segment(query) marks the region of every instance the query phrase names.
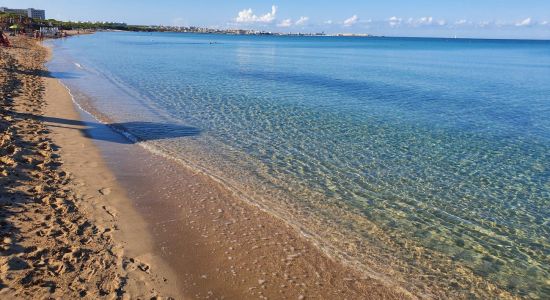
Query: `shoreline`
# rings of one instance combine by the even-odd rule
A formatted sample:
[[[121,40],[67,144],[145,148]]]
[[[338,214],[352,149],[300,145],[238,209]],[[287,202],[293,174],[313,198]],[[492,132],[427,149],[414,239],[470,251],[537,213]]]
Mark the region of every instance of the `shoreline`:
[[[68,90],[58,79],[49,77],[45,79],[46,83],[45,99],[47,106],[42,117],[45,123],[51,130],[53,140],[61,147],[60,154],[64,161],[64,167],[78,178],[78,191],[86,198],[91,217],[97,217],[100,224],[111,224],[115,229],[115,237],[126,256],[129,256],[143,265],[138,265],[138,269],[148,269],[154,265],[157,273],[162,275],[164,281],[169,278],[168,282],[173,282],[175,277],[168,266],[160,259],[152,253],[152,238],[145,222],[133,207],[131,201],[126,192],[118,183],[113,173],[105,164],[100,151],[86,135],[87,124],[78,108],[75,104]],[[173,297],[181,296],[178,291],[177,286],[163,284],[159,284],[156,288]],[[61,120],[70,125],[60,126],[57,120]]]
[[[153,153],[131,142],[104,143],[116,139],[125,139],[104,124],[100,124],[84,110],[79,115],[90,118],[89,123],[95,123],[87,133],[99,148],[107,165],[112,168],[119,183],[127,190],[132,190],[132,200],[153,231],[157,253],[164,253],[164,259],[177,273],[186,272],[179,280],[187,297],[209,296],[220,297],[226,296],[242,298],[258,297],[321,298],[339,297],[350,298],[407,298],[407,292],[398,287],[389,288],[380,282],[360,275],[353,270],[330,258],[288,224],[255,206],[239,199],[219,182],[189,167],[183,166],[169,158]],[[235,240],[228,240],[227,236],[234,235],[240,231],[245,236],[257,235],[251,247],[240,252]],[[191,188],[192,195],[181,196],[177,199],[166,197],[165,191],[175,186]],[[162,174],[151,175],[151,168],[164,167]],[[258,261],[274,255],[280,257],[264,264]],[[150,164],[144,168],[136,167],[138,160],[142,164],[147,160]],[[290,275],[297,272],[303,277],[300,283],[296,282],[299,277]],[[259,252],[255,260],[248,256],[252,252]],[[213,215],[219,215],[211,222],[205,221]],[[189,189],[179,190],[183,194],[188,193]],[[163,211],[155,207],[169,207]],[[210,252],[207,258],[200,254]],[[195,247],[188,246],[190,239]],[[178,240],[180,236],[188,245]],[[257,234],[256,225],[262,233]],[[317,290],[311,292],[306,286]],[[287,267],[288,272],[279,272]],[[213,228],[212,232],[203,228]],[[212,274],[218,273],[213,280]]]
[[[332,297],[357,298],[408,298],[412,296],[400,287],[389,287],[377,280],[362,276],[340,262],[330,258],[288,224],[253,205],[239,199],[215,180],[157,154],[151,153],[131,142],[127,145],[123,142],[107,143],[103,141],[123,138],[105,125],[95,124],[103,128],[99,138],[93,138],[95,129],[87,130],[86,134],[99,147],[108,168],[112,169],[117,181],[127,190],[133,190],[132,201],[155,235],[153,245],[162,245],[155,250],[175,272],[181,274],[177,284],[182,285],[185,296],[214,296],[251,297],[328,298]],[[220,261],[217,259],[240,250],[233,240],[228,240],[227,236],[240,232],[245,236],[260,236],[250,248]],[[173,172],[170,176],[150,176],[150,170],[136,169],[136,162],[151,159],[152,165],[164,167]],[[179,198],[185,205],[175,203],[174,199],[168,199],[163,192],[175,186],[198,187],[191,188],[192,196],[187,195]],[[148,186],[156,186],[159,191],[152,197],[135,201],[140,187],[146,187],[142,194],[150,193]],[[169,202],[169,212],[161,212],[150,203],[155,201],[164,206]],[[203,228],[214,227],[213,232],[199,232],[194,224],[200,224]],[[180,238],[188,242],[191,236],[197,247],[181,244]],[[257,261],[274,256],[280,257],[262,264]],[[212,190],[216,190],[215,201],[205,204],[206,199],[212,200]],[[215,214],[222,214],[211,222],[204,221]],[[119,163],[131,156],[140,157],[123,163]],[[197,253],[212,252],[206,259]],[[255,259],[248,257],[251,252],[259,252]],[[167,214],[172,216],[168,222],[163,221]],[[254,229],[255,225],[262,229],[260,234]],[[80,111],[80,117],[86,117],[87,113]],[[137,174],[146,174],[136,181]],[[184,213],[182,207],[187,207],[190,212]],[[182,194],[189,193],[187,189],[181,190]],[[213,273],[218,273],[215,279],[211,279]],[[91,123],[97,121],[88,116]],[[224,228],[219,226],[225,219]],[[276,241],[262,243],[271,239]],[[151,210],[158,211],[151,215]],[[272,232],[277,232],[273,239]],[[212,259],[218,260],[214,265]],[[181,255],[173,255],[177,251]],[[173,216],[173,211],[179,212]]]
[[[34,298],[123,297],[154,298],[160,295],[171,297],[178,295],[175,289],[170,290],[166,278],[150,268],[150,264],[155,264],[160,272],[162,265],[149,255],[147,246],[137,247],[135,235],[139,235],[140,240],[147,240],[142,231],[136,232],[118,230],[128,226],[120,220],[128,220],[140,225],[137,215],[128,210],[124,218],[116,218],[116,209],[129,207],[124,194],[115,184],[108,170],[102,166],[97,153],[82,134],[62,126],[53,127],[46,124],[45,120],[52,110],[65,117],[75,117],[71,101],[67,107],[66,98],[56,79],[50,77],[44,65],[48,57],[47,49],[39,45],[37,41],[22,37],[12,39],[14,47],[1,49],[2,72],[0,74],[2,99],[1,122],[1,168],[0,219],[2,223],[0,249],[0,296],[12,298]],[[88,168],[75,165],[76,161],[89,163]],[[96,189],[110,183],[113,187]]]

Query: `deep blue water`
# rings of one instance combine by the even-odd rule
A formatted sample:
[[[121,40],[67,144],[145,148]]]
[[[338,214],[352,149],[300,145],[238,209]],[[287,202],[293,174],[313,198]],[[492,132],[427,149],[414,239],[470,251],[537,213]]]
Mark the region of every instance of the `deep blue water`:
[[[534,299],[550,293],[550,41],[312,37],[262,37],[152,33],[100,33],[52,42],[55,55],[48,68],[70,88],[77,102],[87,110],[138,138],[145,147],[181,160],[216,177],[250,201],[256,202],[312,236],[325,249],[368,273],[384,276],[416,293],[440,291],[443,295],[488,297],[491,283],[499,290]]]

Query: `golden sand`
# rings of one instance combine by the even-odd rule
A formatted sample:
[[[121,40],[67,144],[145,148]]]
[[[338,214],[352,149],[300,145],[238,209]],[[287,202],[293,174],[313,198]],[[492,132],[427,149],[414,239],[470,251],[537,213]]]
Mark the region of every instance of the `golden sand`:
[[[48,108],[67,109],[46,100],[45,91],[48,87],[48,99],[58,99],[67,91],[51,88],[57,81],[48,77],[44,64],[47,54],[46,49],[25,38],[15,38],[12,42],[14,47],[0,49],[0,156],[0,299],[80,298],[121,297],[126,294],[132,298],[150,298],[159,294],[171,296],[163,277],[151,272],[147,259],[127,255],[121,240],[115,240],[118,222],[111,203],[118,197],[117,193],[101,194],[93,185],[102,184],[107,186],[112,179],[99,167],[92,169],[84,182],[67,170],[60,145],[74,138],[70,143],[78,143],[81,151],[79,157],[88,162],[99,157],[90,154],[92,149],[82,136],[76,137],[69,135],[52,137],[52,131],[39,119]],[[69,106],[68,112],[75,111]]]

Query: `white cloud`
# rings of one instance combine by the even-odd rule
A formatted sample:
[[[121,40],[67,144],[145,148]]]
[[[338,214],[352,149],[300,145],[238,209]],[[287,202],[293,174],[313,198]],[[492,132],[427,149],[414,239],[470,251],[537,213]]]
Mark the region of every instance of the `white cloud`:
[[[303,16],[301,17],[297,20],[295,24],[298,25],[302,25],[306,23],[309,19],[309,17],[305,17]]]
[[[533,24],[533,20],[529,17],[525,19],[516,23],[515,25],[519,27],[528,26],[534,25]]]
[[[482,21],[477,24],[477,25],[482,28],[483,28],[493,25],[493,22],[489,21]]]
[[[324,24],[328,24],[329,25],[333,24],[333,21],[332,20],[328,20],[324,22]]]
[[[286,19],[282,20],[279,24],[276,25],[279,27],[290,27],[292,24],[292,20],[290,19]]]
[[[409,18],[406,23],[413,26],[443,26],[447,25],[447,21],[443,19],[437,20],[430,16],[428,17],[422,17],[418,19]]]
[[[458,25],[464,25],[468,23],[468,21],[464,19],[462,19],[457,21],[453,24]]]
[[[359,19],[357,15],[353,15],[353,16],[345,20],[343,24],[345,25],[343,26],[349,27],[354,25],[358,22],[358,18]]]
[[[550,23],[549,21],[543,21],[539,24],[544,26],[546,25],[549,25]]]
[[[292,21],[292,19],[285,19],[281,21],[281,22],[276,25],[279,27],[290,27],[294,24],[295,25],[303,25],[309,21],[309,17],[306,17],[302,16],[295,22]]]
[[[419,19],[418,18],[417,24],[422,25],[432,25],[433,23],[433,17],[423,17]]]
[[[395,16],[393,16],[388,19],[388,21],[390,26],[392,27],[396,27],[402,24],[402,18],[399,18]],[[410,20],[412,20],[411,18]]]
[[[274,21],[276,17],[277,10],[277,6],[273,5],[271,11],[271,12],[265,14],[260,16],[255,15],[252,10],[253,9],[246,9],[239,12],[237,18],[236,16],[235,21],[238,23],[270,23]]]

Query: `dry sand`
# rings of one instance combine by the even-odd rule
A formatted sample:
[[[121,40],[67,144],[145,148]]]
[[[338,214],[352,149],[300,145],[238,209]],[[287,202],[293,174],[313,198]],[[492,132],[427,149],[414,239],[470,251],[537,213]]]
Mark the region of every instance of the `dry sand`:
[[[82,122],[66,89],[44,71],[45,50],[28,40],[16,40],[16,49],[2,50],[1,61],[1,159],[0,163],[2,242],[0,285],[0,298],[12,297],[97,298],[148,298],[158,295],[181,298],[222,299],[403,299],[411,297],[406,292],[371,278],[366,278],[328,257],[284,222],[242,201],[222,186],[209,178],[129,143],[112,143],[105,149],[87,133],[91,124]],[[129,197],[121,186],[133,192]]]
[[[128,202],[113,183],[114,178],[102,164],[99,156],[87,139],[80,134],[61,128],[54,129],[55,134],[39,119],[47,109],[58,109],[79,118],[70,106],[58,107],[53,100],[47,104],[44,95],[47,87],[49,99],[62,99],[67,93],[55,79],[49,78],[44,68],[47,51],[31,40],[19,37],[12,40],[14,47],[0,49],[0,223],[0,299],[41,299],[46,298],[71,299],[84,297],[89,299],[106,298],[151,298],[159,294],[177,297],[177,293],[169,290],[170,282],[150,269],[150,264],[155,262],[154,257],[147,252],[147,231],[137,223],[134,231],[127,231],[126,235],[118,234],[121,223],[117,217],[116,206]],[[66,164],[64,160],[76,155],[82,162],[79,178],[69,171],[73,166]],[[124,240],[145,241],[131,255],[125,249],[127,244]],[[125,214],[126,219],[137,218],[130,208]]]

